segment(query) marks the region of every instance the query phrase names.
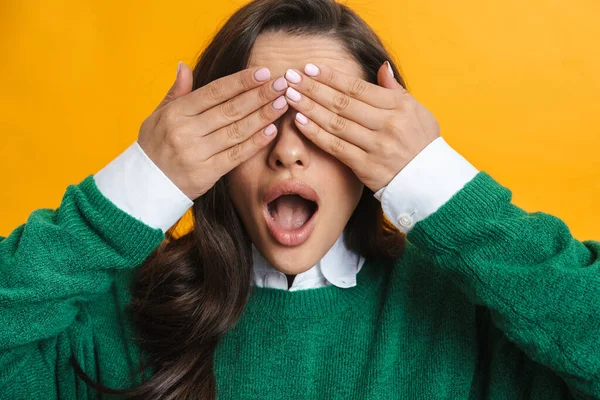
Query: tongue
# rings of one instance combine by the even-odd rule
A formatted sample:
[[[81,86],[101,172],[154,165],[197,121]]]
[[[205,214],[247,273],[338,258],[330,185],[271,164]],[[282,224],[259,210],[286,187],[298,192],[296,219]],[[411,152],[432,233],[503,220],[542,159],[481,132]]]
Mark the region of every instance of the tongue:
[[[271,215],[276,223],[285,229],[295,230],[301,227],[309,220],[314,210],[311,202],[297,195],[283,195],[276,199],[272,204]]]

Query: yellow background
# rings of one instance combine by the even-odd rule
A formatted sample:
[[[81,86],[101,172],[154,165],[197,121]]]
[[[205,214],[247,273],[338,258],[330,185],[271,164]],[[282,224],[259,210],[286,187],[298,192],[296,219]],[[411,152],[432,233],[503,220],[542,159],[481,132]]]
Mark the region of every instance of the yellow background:
[[[484,170],[513,191],[513,202],[528,211],[544,211],[564,220],[578,240],[600,239],[600,53],[598,45],[600,38],[600,3],[596,0],[506,0],[495,2],[475,0],[351,0],[346,3],[357,11],[379,34],[400,65],[413,95],[436,115],[446,140],[480,170]],[[0,2],[0,128],[2,134],[0,164],[2,175],[0,203],[0,235],[5,236],[25,221],[33,209],[58,207],[66,187],[96,172],[136,140],[141,121],[156,107],[174,80],[178,60],[190,64],[225,18],[246,1],[158,1],[4,0]]]

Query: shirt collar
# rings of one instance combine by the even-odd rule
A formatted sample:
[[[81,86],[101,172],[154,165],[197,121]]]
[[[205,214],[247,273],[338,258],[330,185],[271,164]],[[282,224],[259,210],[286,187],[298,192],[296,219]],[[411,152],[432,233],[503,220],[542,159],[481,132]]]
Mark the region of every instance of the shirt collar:
[[[341,288],[347,288],[356,286],[356,277],[365,262],[365,258],[359,254],[347,248],[343,239],[345,234],[343,231],[334,244],[326,254],[312,267],[308,270],[296,276],[292,285],[289,289],[291,291],[322,287],[332,284]],[[274,288],[288,290],[287,278],[285,274],[277,270],[267,261],[252,243],[252,250],[254,269],[254,277],[253,281],[256,286]]]

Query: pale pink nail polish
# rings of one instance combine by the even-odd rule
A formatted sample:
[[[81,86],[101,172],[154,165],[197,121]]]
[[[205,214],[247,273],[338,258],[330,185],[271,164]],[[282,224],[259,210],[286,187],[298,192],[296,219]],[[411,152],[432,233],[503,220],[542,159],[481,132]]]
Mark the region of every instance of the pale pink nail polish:
[[[288,69],[285,75],[286,79],[291,82],[294,83],[300,83],[301,79],[301,76],[295,71],[291,69]]]
[[[269,136],[276,132],[276,128],[274,124],[271,124],[264,129],[264,134],[268,136]]]
[[[287,88],[288,87],[287,80],[283,77],[279,77],[279,78],[275,80],[273,84],[273,88],[277,91],[281,91]]]
[[[299,92],[298,92],[294,89],[290,87],[289,86],[286,92],[286,96],[290,99],[296,102],[298,102],[301,100],[301,96]]]
[[[394,77],[394,73],[392,68],[391,67],[390,63],[387,61],[386,61],[388,69],[389,72],[392,77]]]
[[[254,76],[257,81],[261,82],[270,79],[270,72],[268,68],[262,68],[255,72]]]
[[[317,76],[320,72],[319,68],[313,64],[309,64],[311,63],[307,64],[306,63],[304,71],[307,75],[312,76]]]
[[[301,113],[297,113],[296,115],[296,119],[300,124],[305,125],[308,123],[308,119],[302,114]]]
[[[281,96],[277,98],[272,104],[273,107],[278,110],[283,109],[287,103],[287,101],[284,96]]]

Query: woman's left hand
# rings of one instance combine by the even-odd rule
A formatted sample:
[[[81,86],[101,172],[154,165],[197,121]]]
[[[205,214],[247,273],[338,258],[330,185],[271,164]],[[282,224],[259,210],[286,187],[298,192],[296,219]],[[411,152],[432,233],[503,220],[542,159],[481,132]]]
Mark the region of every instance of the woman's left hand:
[[[316,64],[318,72],[308,64],[303,74],[296,70],[288,70],[286,77],[290,86],[286,94],[288,104],[302,114],[296,117],[295,122],[300,131],[317,146],[338,159],[351,168],[361,182],[374,192],[385,186],[424,148],[440,135],[439,125],[432,113],[414,99],[390,74],[386,62],[378,70],[378,85],[341,72],[322,64]],[[301,116],[307,117],[305,125]]]

